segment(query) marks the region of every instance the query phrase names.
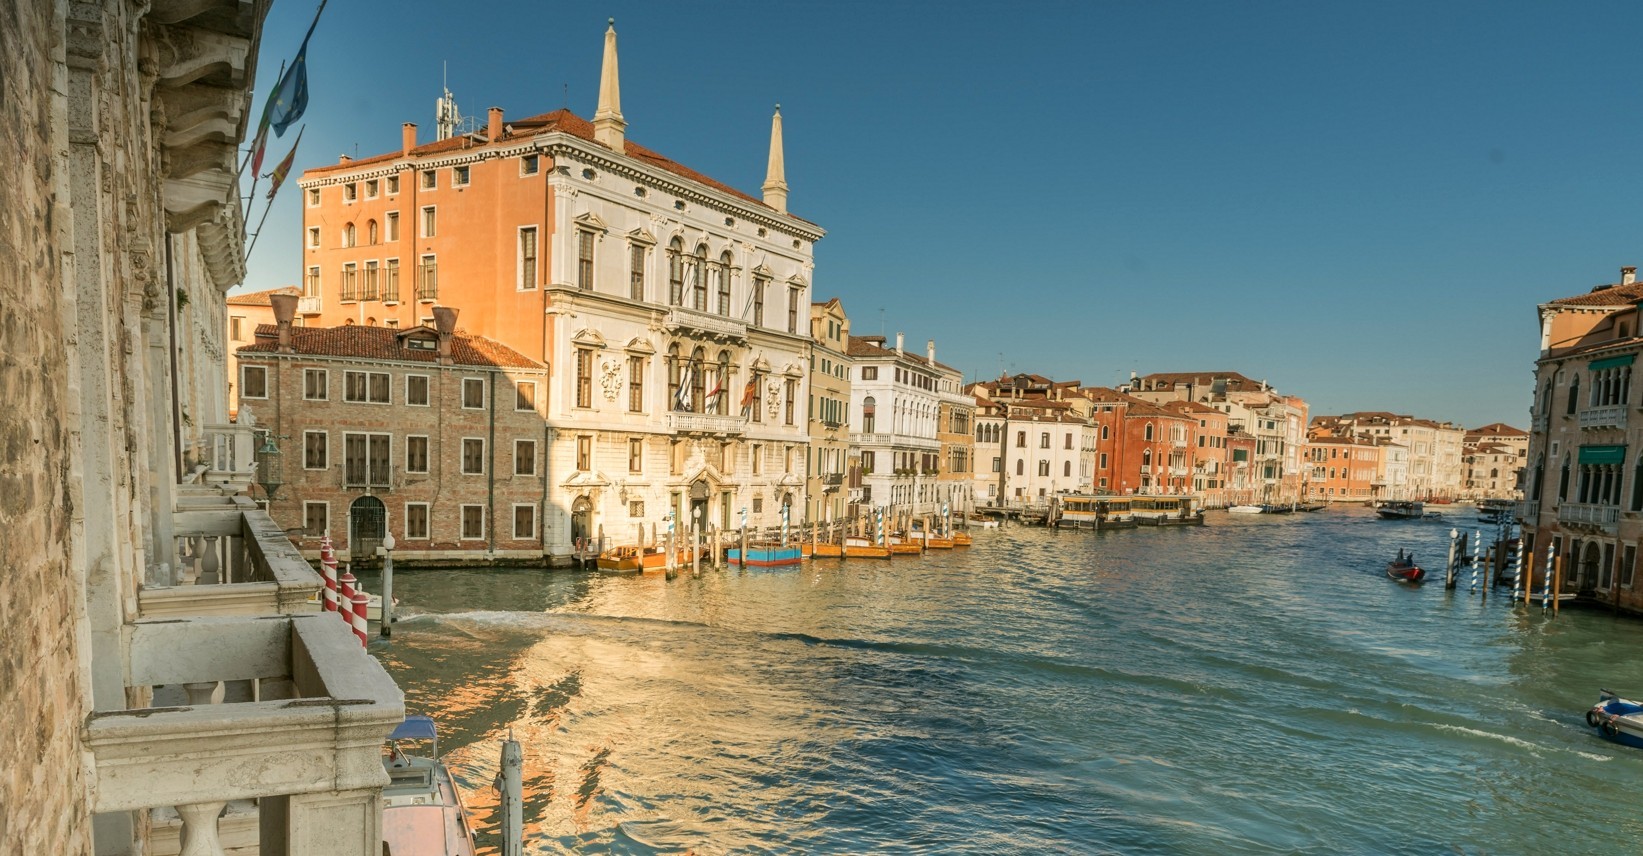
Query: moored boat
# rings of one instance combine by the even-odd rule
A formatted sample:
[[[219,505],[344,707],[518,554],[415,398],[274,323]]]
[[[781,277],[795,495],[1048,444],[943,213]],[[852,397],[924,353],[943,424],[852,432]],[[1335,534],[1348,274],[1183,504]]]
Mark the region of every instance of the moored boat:
[[[459,792],[448,770],[439,759],[437,730],[430,717],[413,715],[408,717],[390,734],[381,762],[389,777],[389,785],[382,790],[382,836],[385,851],[400,856],[473,856],[475,849],[472,826]],[[409,754],[399,744],[409,741],[428,741],[431,745],[429,757]]]
[[[1264,513],[1265,507],[1260,505],[1247,504],[1232,506],[1226,509],[1229,513],[1246,514],[1257,514]]]
[[[1387,564],[1386,572],[1389,577],[1398,581],[1412,583],[1419,583],[1424,579],[1425,571],[1414,562],[1412,552],[1406,555],[1401,548],[1395,560]]]
[[[968,547],[973,545],[973,538],[968,532],[962,531],[955,531],[952,536],[953,547]]]
[[[599,571],[607,573],[635,573],[652,570],[664,570],[667,564],[667,554],[663,548],[654,546],[638,547],[629,545],[609,548],[599,555],[595,564]],[[676,551],[675,559],[675,567],[685,567],[691,564],[691,555],[689,549],[681,548]]]
[[[740,547],[733,547],[727,550],[726,557],[729,564],[756,567],[769,567],[801,564],[802,558],[801,548],[797,545],[788,546],[777,543],[750,543],[747,547],[745,561]]]
[[[1586,721],[1589,726],[1596,728],[1605,739],[1636,748],[1643,748],[1643,703],[1621,698],[1611,690],[1600,689],[1600,700],[1586,712]]]
[[[845,539],[844,554],[846,558],[863,558],[890,559],[892,555],[890,546],[875,543],[865,538],[853,537]]]
[[[816,542],[812,547],[812,558],[844,558],[844,547],[839,544],[831,542]]]

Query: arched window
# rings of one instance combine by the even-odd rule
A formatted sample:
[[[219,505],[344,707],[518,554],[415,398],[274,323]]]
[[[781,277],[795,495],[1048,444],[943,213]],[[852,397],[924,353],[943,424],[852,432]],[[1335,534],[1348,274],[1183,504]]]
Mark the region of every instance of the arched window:
[[[1541,403],[1540,414],[1543,416],[1549,415],[1552,404],[1552,391],[1553,385],[1551,379],[1548,379],[1544,386]]]
[[[875,433],[876,409],[876,403],[874,397],[868,395],[863,401],[861,414],[863,422],[863,433]]]
[[[1572,415],[1576,413],[1580,382],[1580,377],[1577,371],[1572,379],[1566,407],[1566,414]]]
[[[1064,476],[1070,477],[1071,473],[1071,465],[1070,461],[1066,461],[1068,462],[1064,462]]]
[[[1630,506],[1631,511],[1643,511],[1643,455],[1639,455],[1634,467],[1632,491]],[[1538,479],[1538,467],[1537,469],[1537,481]]]
[[[1024,475],[1024,460],[1017,459],[1019,460],[1016,463],[1016,475],[1020,476]]]
[[[349,223],[345,225],[343,232],[343,247],[352,247],[356,246],[357,236],[357,231],[354,223]]]
[[[379,243],[379,232],[377,220],[372,219],[368,221],[367,229],[368,235],[368,244],[375,245]]]
[[[732,314],[731,301],[731,279],[732,257],[728,250],[721,254],[717,272],[718,296],[718,314],[728,317]]]
[[[1146,423],[1144,430],[1144,440],[1149,441],[1153,440],[1154,436],[1154,426],[1150,423]]]
[[[696,347],[691,354],[690,377],[691,386],[690,399],[690,412],[704,413],[705,381],[705,353],[702,347]]]
[[[1529,495],[1537,501],[1542,500],[1542,491],[1543,469],[1542,464],[1537,464],[1535,468],[1532,486],[1533,490]],[[1634,493],[1634,510],[1640,510],[1636,506],[1637,501],[1641,498]],[[1640,457],[1638,466],[1643,473],[1643,457]]]
[[[665,368],[668,378],[668,397],[667,410],[678,410],[678,391],[680,379],[679,348],[678,344],[671,344],[668,349]]]
[[[713,397],[711,412],[728,414],[731,410],[725,404],[730,388],[730,352],[726,350],[721,350],[718,356],[718,366],[716,379],[718,394]]]
[[[1152,456],[1152,452],[1149,448],[1145,450],[1143,450],[1142,463],[1143,468],[1150,467]]]
[[[693,260],[692,295],[692,305],[696,310],[705,312],[707,308],[707,248],[705,244],[698,244]]]
[[[677,306],[682,304],[684,283],[684,264],[682,239],[675,237],[669,242],[668,253],[669,275],[669,304]]]

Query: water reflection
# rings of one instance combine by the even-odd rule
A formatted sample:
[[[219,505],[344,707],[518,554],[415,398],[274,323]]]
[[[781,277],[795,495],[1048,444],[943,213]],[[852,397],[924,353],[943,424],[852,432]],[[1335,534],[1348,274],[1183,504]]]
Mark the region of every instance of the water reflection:
[[[1571,612],[1556,619],[1433,585],[1413,589],[1388,582],[1380,568],[1400,546],[1439,563],[1449,527],[1333,511],[1287,518],[1214,517],[1206,528],[1089,534],[1014,530],[979,535],[976,548],[890,562],[824,562],[774,572],[705,571],[699,579],[501,571],[402,572],[395,589],[411,614],[381,656],[406,690],[408,706],[438,719],[453,769],[483,823],[495,823],[497,742],[511,730],[525,747],[527,833],[531,852],[999,852],[1093,850],[1124,852],[1425,852],[1458,844],[1482,850],[1571,852],[1572,835],[1623,836],[1634,824],[1588,797],[1641,785],[1638,760],[1592,738],[1578,718],[1599,685],[1643,686],[1643,667],[1623,655],[1643,640],[1637,621]]]

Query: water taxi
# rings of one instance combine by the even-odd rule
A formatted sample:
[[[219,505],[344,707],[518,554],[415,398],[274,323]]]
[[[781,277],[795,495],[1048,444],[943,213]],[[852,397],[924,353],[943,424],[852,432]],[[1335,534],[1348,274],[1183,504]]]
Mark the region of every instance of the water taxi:
[[[1204,522],[1204,515],[1202,509],[1196,509],[1192,496],[1137,496],[1130,498],[1130,509],[1131,515],[1137,524],[1145,526],[1201,526]]]
[[[1409,501],[1393,500],[1384,502],[1376,509],[1377,515],[1383,519],[1418,519],[1425,516],[1424,505],[1418,501]]]
[[[459,791],[445,765],[439,760],[437,731],[431,717],[413,715],[408,717],[392,732],[384,749],[382,763],[390,782],[382,791],[382,833],[384,851],[400,856],[473,856],[475,849],[473,829]],[[431,745],[429,757],[408,754],[400,744],[411,741],[428,741]]]
[[[664,548],[656,546],[639,547],[629,545],[610,548],[598,555],[596,566],[599,571],[607,573],[635,573],[654,570],[664,570],[667,564],[667,554]],[[691,563],[691,554],[689,548],[681,548],[675,551],[674,567],[688,567]]]

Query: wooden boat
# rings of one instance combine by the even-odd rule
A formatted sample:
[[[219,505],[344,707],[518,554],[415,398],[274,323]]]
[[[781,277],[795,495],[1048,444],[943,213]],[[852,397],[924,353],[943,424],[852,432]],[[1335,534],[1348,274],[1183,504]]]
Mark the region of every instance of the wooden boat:
[[[952,549],[954,545],[953,539],[950,537],[938,535],[930,533],[925,533],[921,536],[926,549]],[[914,537],[920,537],[916,533]]]
[[[839,544],[830,542],[816,542],[812,547],[812,558],[844,558],[844,547]]]
[[[892,555],[891,548],[887,545],[881,545],[863,538],[854,537],[846,539],[844,550],[845,558],[864,558],[889,559]]]
[[[747,553],[744,561],[740,547],[731,547],[726,554],[727,562],[734,565],[757,567],[768,567],[794,565],[802,563],[801,548],[797,545],[782,545],[778,543],[749,543],[747,549]]]
[[[973,538],[968,532],[962,531],[955,531],[952,536],[953,547],[968,547],[973,545]]]
[[[663,570],[667,564],[666,552],[662,547],[649,546],[641,548],[629,545],[610,548],[598,556],[596,565],[599,571],[606,573],[636,573],[644,571]],[[676,551],[675,567],[688,567],[692,562],[689,548],[681,548]]]
[[[1394,580],[1410,583],[1420,583],[1425,575],[1425,571],[1414,563],[1412,553],[1407,555],[1400,549],[1397,558],[1387,564],[1387,575]]]
[[[1200,526],[1204,524],[1204,513],[1200,510],[1194,513],[1184,514],[1170,514],[1159,512],[1151,513],[1139,512],[1134,515],[1134,521],[1137,525],[1156,527],[1179,526]]]
[[[1586,721],[1591,727],[1596,728],[1605,739],[1634,748],[1643,748],[1643,703],[1624,699],[1608,689],[1600,689],[1600,700],[1586,712]]]
[[[918,555],[923,553],[925,549],[924,541],[903,535],[892,535],[887,538],[889,551],[893,555]]]
[[[1383,519],[1421,519],[1425,514],[1423,503],[1416,501],[1399,501],[1395,500],[1383,502],[1376,510],[1377,515]]]
[[[384,850],[400,856],[473,856],[475,849],[472,825],[453,779],[438,755],[437,732],[430,717],[410,715],[391,733],[381,760],[390,782],[382,791],[381,827]],[[431,743],[430,756],[409,755],[401,746],[402,742],[425,740]]]

